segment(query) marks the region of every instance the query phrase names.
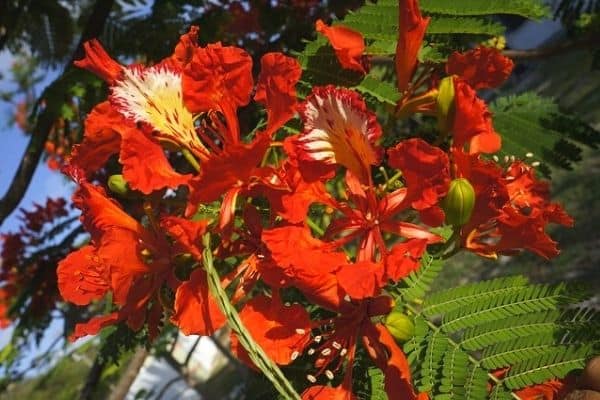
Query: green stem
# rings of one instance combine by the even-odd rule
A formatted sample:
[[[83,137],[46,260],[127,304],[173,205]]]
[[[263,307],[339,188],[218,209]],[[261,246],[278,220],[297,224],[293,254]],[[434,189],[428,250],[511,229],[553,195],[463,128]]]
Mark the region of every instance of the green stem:
[[[227,295],[221,285],[220,278],[213,264],[212,252],[210,246],[210,234],[204,234],[203,239],[204,250],[203,254],[204,266],[207,273],[209,288],[212,295],[213,295],[227,319],[228,323],[231,328],[237,335],[240,342],[247,351],[250,358],[255,364],[273,384],[276,389],[285,399],[296,400],[301,400],[299,395],[275,363],[274,364],[262,349],[252,338],[250,334],[243,324],[237,312],[234,307],[229,301]]]
[[[383,186],[383,191],[384,191],[394,183],[402,176],[402,172],[400,171],[399,171],[387,180]]]
[[[308,219],[306,220],[309,227],[311,228],[319,234],[319,236],[323,236],[325,233],[325,231],[317,224],[310,218],[306,218]]]
[[[181,150],[184,157],[188,162],[194,169],[196,172],[200,172],[200,166],[198,162],[193,155],[188,149],[184,148]]]

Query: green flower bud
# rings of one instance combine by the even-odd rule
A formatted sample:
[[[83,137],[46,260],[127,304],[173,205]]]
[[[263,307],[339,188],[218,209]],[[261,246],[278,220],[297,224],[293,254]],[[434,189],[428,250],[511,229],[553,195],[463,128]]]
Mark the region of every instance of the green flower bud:
[[[111,191],[116,194],[124,196],[128,195],[130,191],[129,186],[127,182],[121,174],[116,174],[109,177],[108,182],[108,186]]]
[[[449,76],[441,80],[438,91],[437,104],[437,109],[438,127],[441,132],[445,133],[449,131],[452,125],[454,110],[454,100],[455,94],[453,77]]]
[[[384,324],[395,339],[402,342],[406,341],[413,337],[415,328],[411,318],[397,310],[393,310],[390,314],[388,314],[384,322]]]
[[[441,203],[446,215],[446,223],[455,226],[461,226],[465,224],[470,220],[476,198],[475,192],[473,187],[467,179],[461,178],[451,181],[448,193]]]

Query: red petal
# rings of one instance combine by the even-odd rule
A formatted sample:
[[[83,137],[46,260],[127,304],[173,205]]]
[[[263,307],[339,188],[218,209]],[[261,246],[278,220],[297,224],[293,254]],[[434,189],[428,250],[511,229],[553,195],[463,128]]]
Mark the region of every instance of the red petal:
[[[237,143],[229,146],[220,154],[209,159],[206,163],[202,164],[202,172],[200,176],[190,181],[190,194],[187,215],[191,215],[196,212],[197,204],[205,202],[210,202],[216,200],[233,186],[242,184],[247,182],[252,175],[262,159],[270,142],[270,137],[263,134],[258,137],[250,144]]]
[[[301,114],[304,124],[304,131],[298,138],[296,143],[300,146],[297,152],[300,161],[316,161],[322,164],[329,165],[337,164],[346,167],[363,182],[367,182],[370,175],[370,166],[378,164],[380,157],[376,142],[381,137],[381,129],[374,114],[368,110],[362,98],[355,92],[349,89],[327,86],[325,87],[314,87],[312,92],[301,106]]]
[[[204,48],[196,48],[192,59],[185,69],[182,78],[183,96],[186,107],[193,113],[219,110],[225,113],[229,113],[233,110],[248,103],[253,86],[252,69],[252,59],[244,50],[236,47],[223,47],[220,43],[211,44]]]
[[[171,319],[174,324],[178,326],[185,335],[195,334],[198,335],[210,335],[225,324],[226,320],[219,307],[209,292],[206,272],[202,269],[197,269],[190,275],[190,280],[181,284],[176,293],[174,308],[174,314]]]
[[[343,68],[354,70],[365,74],[366,70],[362,63],[363,54],[365,50],[365,45],[363,35],[359,32],[344,26],[340,25],[329,27],[320,18],[316,23],[316,31],[326,36],[334,50],[337,58]]]
[[[408,361],[403,351],[397,344],[385,326],[381,324],[374,325],[368,324],[365,328],[365,344],[372,358],[375,356],[374,361],[377,366],[384,371],[385,376],[384,381],[385,390],[388,395],[389,400],[417,400],[417,396],[413,388],[410,369]]]
[[[396,51],[395,60],[399,91],[402,92],[407,89],[414,73],[418,62],[417,56],[423,40],[430,18],[422,18],[419,7],[418,0],[399,0],[399,33]]]
[[[160,225],[166,232],[170,236],[174,239],[177,246],[181,248],[181,251],[191,253],[199,261],[202,257],[202,236],[206,231],[209,221],[205,220],[195,220],[195,221],[172,216],[169,216],[161,218]]]
[[[85,323],[80,323],[75,326],[75,330],[69,337],[69,341],[73,342],[74,341],[82,337],[90,335],[95,335],[103,328],[107,326],[112,325],[122,320],[125,317],[116,312],[106,315],[98,316],[91,319]]]
[[[309,388],[304,391],[301,396],[302,400],[357,400],[358,398],[350,391],[341,385],[337,387],[334,387],[318,385]]]
[[[390,252],[386,260],[386,278],[395,282],[409,275],[413,271],[417,270],[420,265],[420,259],[426,249],[427,241],[422,239],[412,239],[405,242],[399,243],[395,245]]]
[[[454,79],[455,93],[455,112],[453,126],[452,130],[454,139],[453,146],[461,150],[465,145],[469,145],[469,153],[473,154],[482,153],[495,153],[501,148],[501,137],[495,131],[493,127],[491,115],[484,101],[478,98],[475,92],[467,83],[460,79]]]
[[[174,52],[171,58],[182,68],[191,61],[195,50],[198,46],[199,27],[194,25],[190,27],[189,32],[181,36],[179,42],[175,47]]]
[[[122,140],[119,162],[123,165],[123,176],[131,188],[139,191],[145,194],[149,194],[156,190],[167,188],[176,189],[178,186],[187,184],[192,175],[182,175],[176,172],[170,164],[166,156],[162,147],[154,140],[141,131],[135,128],[128,129],[120,129]]]
[[[268,135],[271,135],[293,116],[296,111],[296,91],[295,86],[299,79],[302,73],[300,63],[294,58],[285,56],[281,53],[266,53],[261,60],[261,69],[254,97],[255,101],[264,104],[268,115],[268,120],[267,127],[265,131]]]
[[[69,161],[70,164],[82,169],[88,176],[96,172],[103,167],[110,156],[119,152],[121,139],[119,134],[113,129],[124,122],[123,117],[112,107],[108,101],[96,105],[86,118],[85,123],[83,142],[74,146]]]
[[[111,85],[120,77],[123,69],[123,67],[108,55],[98,40],[93,39],[84,43],[85,56],[83,59],[75,61],[74,64],[78,67],[86,69],[94,73]]]
[[[384,269],[382,264],[367,261],[356,262],[356,263],[343,266],[336,274],[339,284],[350,297],[354,299],[363,299],[369,297],[374,297],[378,294],[385,283],[383,278],[384,276]]]
[[[285,307],[279,299],[259,295],[247,302],[240,314],[241,319],[253,338],[273,361],[280,365],[289,365],[293,360],[292,355],[296,352],[301,353],[310,341],[310,322],[309,315],[303,307],[297,304]],[[249,364],[253,365],[236,336],[232,334],[232,351],[240,358]]]
[[[418,210],[426,209],[437,204],[447,192],[450,182],[449,159],[445,152],[439,148],[432,146],[419,138],[404,140],[388,151],[390,166],[400,169],[406,184],[408,192],[406,201],[410,201],[411,206]]]
[[[500,86],[510,75],[514,66],[513,61],[504,56],[498,49],[481,46],[463,53],[454,52],[448,59],[446,66],[446,72],[450,75],[460,75],[469,85],[475,89],[494,88]]]
[[[91,301],[101,299],[110,288],[109,283],[109,271],[96,254],[96,249],[92,246],[87,245],[70,254],[58,264],[57,272],[58,280],[58,288],[64,300],[79,305],[88,305]]]

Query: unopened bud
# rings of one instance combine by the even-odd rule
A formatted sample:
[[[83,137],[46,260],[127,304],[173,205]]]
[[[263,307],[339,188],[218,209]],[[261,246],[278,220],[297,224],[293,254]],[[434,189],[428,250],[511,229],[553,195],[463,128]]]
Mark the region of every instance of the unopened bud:
[[[408,340],[414,336],[414,325],[410,317],[398,311],[394,310],[389,314],[387,316],[384,323],[387,328],[393,337],[399,341],[403,342]]]
[[[129,186],[127,182],[121,174],[116,174],[110,176],[108,180],[108,186],[111,191],[116,194],[124,196],[128,195],[130,191]]]
[[[467,223],[470,219],[475,203],[476,197],[474,189],[468,180],[463,178],[452,180],[447,194],[441,204],[446,216],[446,223],[455,226],[461,226]]]
[[[441,80],[438,91],[437,104],[437,109],[438,127],[441,132],[445,133],[449,131],[452,125],[455,93],[454,86],[454,79],[452,75]]]

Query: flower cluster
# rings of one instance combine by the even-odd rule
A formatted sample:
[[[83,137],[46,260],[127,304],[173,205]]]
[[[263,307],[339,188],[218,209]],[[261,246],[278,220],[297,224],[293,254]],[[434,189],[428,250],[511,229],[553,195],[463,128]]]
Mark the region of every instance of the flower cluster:
[[[86,56],[75,64],[98,75],[108,84],[110,95],[87,116],[83,142],[75,147],[64,171],[79,185],[73,199],[91,240],[58,264],[58,287],[65,300],[81,306],[110,296],[114,311],[76,326],[72,339],[97,333],[102,327],[121,322],[136,331],[147,325],[151,338],[157,335],[166,318],[186,334],[209,335],[227,322],[211,293],[203,265],[202,236],[210,231],[222,284],[256,343],[279,365],[288,365],[300,358],[312,360],[302,399],[352,399],[352,369],[360,347],[385,375],[385,387],[390,399],[428,398],[413,389],[409,365],[387,316],[402,309],[391,293],[409,273],[418,269],[423,253],[464,249],[490,258],[526,249],[548,258],[558,253],[555,243],[544,233],[547,223],[573,223],[559,205],[549,202],[547,184],[537,180],[534,167],[518,159],[500,163],[489,157],[501,148],[500,135],[494,131],[490,112],[475,90],[500,85],[509,75],[513,64],[495,49],[481,48],[451,57],[447,66],[448,77],[438,80],[426,69],[417,76],[417,54],[429,19],[421,17],[416,0],[400,1],[400,30],[396,59],[398,89],[402,96],[395,113],[400,117],[419,112],[438,117],[439,139],[433,144],[415,136],[385,148],[381,143],[386,134],[360,94],[350,89],[332,86],[316,87],[300,102],[295,89],[302,72],[297,60],[277,52],[263,55],[256,81],[251,57],[244,50],[218,43],[198,46],[195,26],[181,38],[172,55],[152,66],[118,64],[95,39],[85,44]],[[365,73],[369,68],[360,34],[342,26],[328,27],[319,20],[317,30],[328,37],[342,67]],[[251,132],[244,131],[239,117],[241,109],[261,109],[265,119]],[[103,181],[94,180],[95,173],[116,157],[122,172]],[[232,337],[232,350],[242,359],[252,364],[236,335]],[[302,128],[296,135],[286,123],[299,114]],[[448,240],[433,228],[445,224],[454,232]]]

